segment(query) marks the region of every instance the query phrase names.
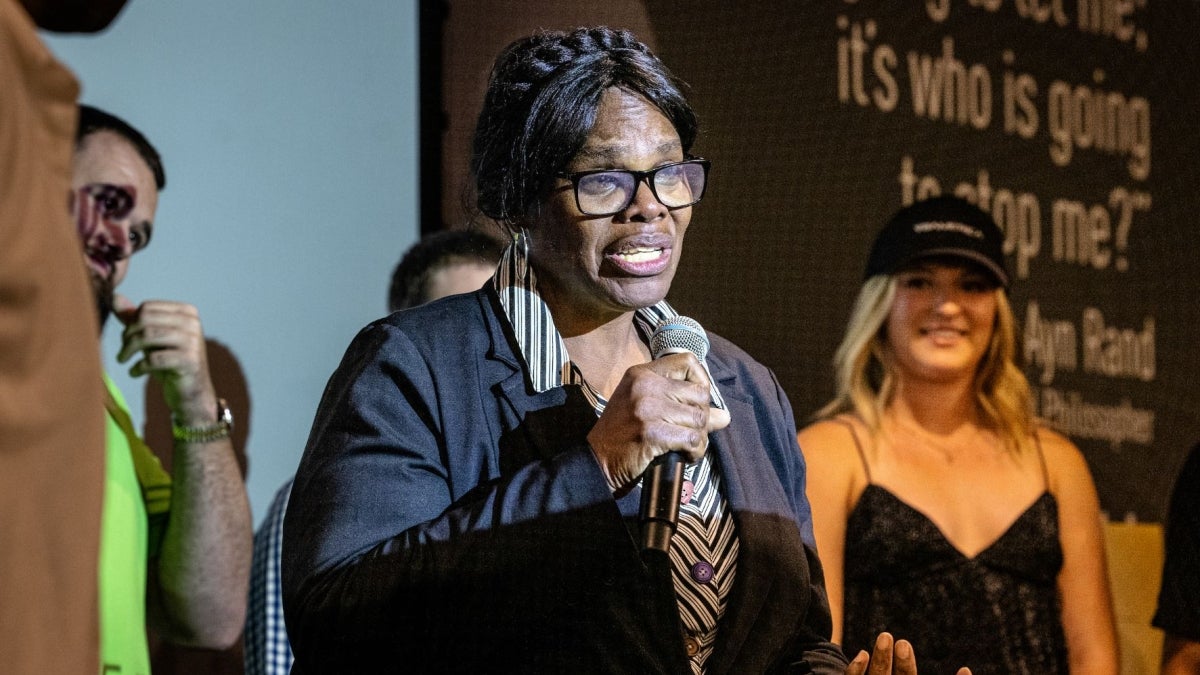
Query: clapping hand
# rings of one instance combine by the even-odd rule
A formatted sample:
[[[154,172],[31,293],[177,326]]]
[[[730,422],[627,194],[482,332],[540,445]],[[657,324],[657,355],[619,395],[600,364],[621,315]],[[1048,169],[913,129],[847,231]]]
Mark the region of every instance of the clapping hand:
[[[906,640],[895,640],[888,632],[882,632],[877,638],[871,654],[861,650],[845,670],[846,675],[917,675],[916,658],[911,644]],[[971,675],[970,670],[965,667],[959,669],[957,675]]]

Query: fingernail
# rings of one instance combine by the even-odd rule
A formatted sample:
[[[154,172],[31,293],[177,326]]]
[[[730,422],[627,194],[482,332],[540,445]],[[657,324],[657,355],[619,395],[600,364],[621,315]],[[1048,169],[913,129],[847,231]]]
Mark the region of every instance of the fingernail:
[[[903,640],[896,643],[895,650],[897,655],[902,658],[909,658],[912,652],[910,644],[906,641]]]
[[[864,650],[860,650],[860,651],[855,657],[852,663],[864,663],[868,661],[869,657],[868,653]]]

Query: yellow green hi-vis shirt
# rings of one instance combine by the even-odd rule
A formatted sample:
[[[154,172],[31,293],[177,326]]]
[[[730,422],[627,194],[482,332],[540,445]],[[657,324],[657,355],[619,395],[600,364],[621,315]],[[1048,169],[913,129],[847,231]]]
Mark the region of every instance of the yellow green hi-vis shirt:
[[[102,675],[151,675],[145,620],[146,586],[149,551],[149,528],[146,504],[133,457],[134,445],[145,448],[132,427],[125,401],[119,391],[106,376],[105,381],[109,395],[106,420],[106,474],[101,531],[99,575],[100,645]]]

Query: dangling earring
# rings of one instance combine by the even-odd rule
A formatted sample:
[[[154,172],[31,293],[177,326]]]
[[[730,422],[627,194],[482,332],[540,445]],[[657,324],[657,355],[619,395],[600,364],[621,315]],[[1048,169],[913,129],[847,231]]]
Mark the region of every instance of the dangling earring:
[[[529,270],[529,233],[522,227],[513,227],[509,230],[512,241],[506,249],[505,257],[511,259],[514,267],[513,272],[520,278],[524,278]]]
[[[529,244],[530,236],[527,230],[524,227],[520,228],[515,236],[517,242],[521,247],[522,253],[524,258],[528,259],[529,253]]]

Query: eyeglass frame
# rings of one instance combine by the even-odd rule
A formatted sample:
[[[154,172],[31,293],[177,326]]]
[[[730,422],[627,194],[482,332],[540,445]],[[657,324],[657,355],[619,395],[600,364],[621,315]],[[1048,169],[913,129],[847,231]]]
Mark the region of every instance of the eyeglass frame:
[[[646,171],[612,168],[587,170],[575,172],[557,172],[556,177],[567,179],[571,184],[576,207],[582,214],[592,217],[601,217],[612,216],[625,210],[637,198],[638,184],[645,183],[649,187],[655,200],[671,211],[692,206],[700,202],[707,191],[707,187],[711,164],[710,160],[700,157],[689,156],[683,160],[667,163]],[[602,213],[590,213],[584,210],[579,200],[579,181],[588,176],[603,173],[621,173],[633,175],[635,179],[634,188],[631,192],[628,200],[621,208],[614,211]],[[677,206],[667,206],[659,196],[652,178],[661,170],[684,164],[696,164],[702,167],[704,178],[704,188],[699,197],[690,203]]]

